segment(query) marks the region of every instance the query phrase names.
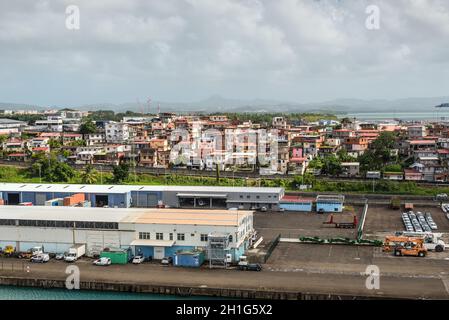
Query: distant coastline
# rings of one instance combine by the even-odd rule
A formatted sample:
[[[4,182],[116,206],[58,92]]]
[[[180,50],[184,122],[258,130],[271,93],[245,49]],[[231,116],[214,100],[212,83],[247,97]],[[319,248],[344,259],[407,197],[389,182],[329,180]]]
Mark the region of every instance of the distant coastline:
[[[418,121],[423,120],[430,121],[434,121],[449,120],[449,110],[444,110],[438,109],[437,111],[429,112],[367,112],[347,113],[343,115],[337,114],[338,117],[342,118],[346,117],[351,118],[356,118],[360,120],[375,120],[379,121],[384,120],[392,120],[396,119],[412,121],[413,120]]]

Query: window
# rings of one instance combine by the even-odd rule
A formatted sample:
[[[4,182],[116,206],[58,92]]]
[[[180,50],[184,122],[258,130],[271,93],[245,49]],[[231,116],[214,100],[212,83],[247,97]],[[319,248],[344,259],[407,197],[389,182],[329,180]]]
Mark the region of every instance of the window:
[[[202,242],[204,242],[208,241],[208,235],[206,234],[201,234],[200,237]]]
[[[196,236],[195,235],[194,233],[191,233],[191,236],[192,238]]]
[[[258,195],[255,197],[258,199],[260,199],[260,196]]]
[[[185,234],[183,233],[178,233],[177,236],[177,240],[180,241],[184,241],[185,239]]]
[[[163,233],[156,233],[156,240],[163,240]]]
[[[169,240],[173,240],[173,233],[169,233]]]
[[[240,198],[243,199],[243,195],[240,195]]]
[[[150,238],[150,233],[148,232],[139,232],[139,239],[149,240]]]
[[[229,235],[229,242],[233,242],[233,236],[231,235]]]
[[[250,195],[247,195],[247,199],[250,199]]]

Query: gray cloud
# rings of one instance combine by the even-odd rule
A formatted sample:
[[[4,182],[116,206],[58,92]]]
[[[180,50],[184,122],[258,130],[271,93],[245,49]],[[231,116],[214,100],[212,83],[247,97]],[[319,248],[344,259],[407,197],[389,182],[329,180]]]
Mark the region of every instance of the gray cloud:
[[[2,81],[0,88],[0,100],[55,105],[132,101],[150,96],[157,100],[186,101],[201,99],[215,93],[236,98],[262,98],[301,101],[318,101],[342,97],[359,98],[386,98],[447,95],[449,81],[449,3],[445,0],[276,0],[166,0],[162,1],[114,0],[76,0],[66,1],[24,0],[8,1],[2,0],[0,5],[0,74]],[[65,7],[71,4],[79,5],[81,13],[81,28],[78,32],[65,29]],[[365,8],[372,3],[378,5],[381,11],[381,30],[373,31],[365,29]]]

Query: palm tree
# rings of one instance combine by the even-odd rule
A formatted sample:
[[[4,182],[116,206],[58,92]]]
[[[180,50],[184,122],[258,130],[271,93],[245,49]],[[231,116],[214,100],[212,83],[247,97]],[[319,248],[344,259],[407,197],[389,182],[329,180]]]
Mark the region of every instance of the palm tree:
[[[89,164],[89,165],[86,166],[84,171],[81,175],[81,177],[82,183],[87,184],[95,184],[98,180],[98,174],[97,170],[95,170],[93,166]]]

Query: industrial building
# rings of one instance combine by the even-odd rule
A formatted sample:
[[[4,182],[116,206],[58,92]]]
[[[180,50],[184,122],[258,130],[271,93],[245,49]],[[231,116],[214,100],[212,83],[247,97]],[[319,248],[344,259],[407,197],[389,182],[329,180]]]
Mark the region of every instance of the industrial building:
[[[209,235],[221,234],[226,236],[227,246],[223,251],[223,260],[227,257],[236,262],[249,246],[254,231],[253,226],[253,211],[229,210],[167,209],[131,209],[127,208],[123,209],[31,206],[0,206],[0,247],[11,245],[15,247],[17,251],[25,251],[36,246],[43,246],[46,252],[59,253],[66,251],[74,244],[86,244],[86,251],[88,256],[98,255],[104,248],[119,248],[126,249],[131,248],[134,254],[140,254],[157,259],[161,259],[166,256],[174,256],[179,250],[195,250],[202,249],[206,252],[211,252],[208,248],[209,242]]]
[[[87,185],[65,184],[40,184],[18,183],[0,183],[0,198],[8,205],[17,205],[24,202],[28,202],[34,205],[44,205],[46,201],[56,198],[62,198],[80,193],[84,194],[86,200],[90,202],[92,207],[111,207],[124,208],[135,207],[139,208],[163,206],[178,208],[200,208],[209,209],[213,208],[222,209],[235,208],[249,210],[254,210],[264,207],[268,210],[279,210],[279,200],[284,196],[284,188],[231,187],[201,186],[144,186],[122,185]]]
[[[295,196],[284,196],[280,201],[280,205],[279,203],[280,208],[286,211],[290,211],[311,212],[313,209],[313,205],[315,201],[315,199],[311,198],[302,198]]]
[[[342,212],[345,198],[344,195],[318,195],[316,198],[316,211],[319,212]]]

